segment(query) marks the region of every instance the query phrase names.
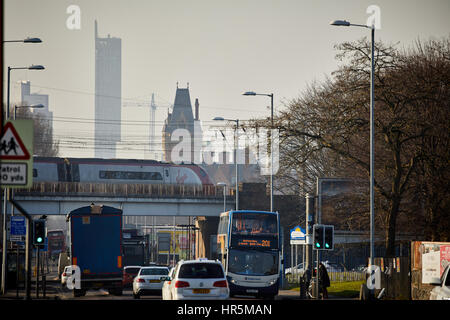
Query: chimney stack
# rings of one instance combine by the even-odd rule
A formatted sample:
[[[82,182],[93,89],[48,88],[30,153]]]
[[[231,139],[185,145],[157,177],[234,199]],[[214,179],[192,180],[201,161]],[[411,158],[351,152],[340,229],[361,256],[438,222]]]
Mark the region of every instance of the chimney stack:
[[[195,103],[195,120],[199,121],[197,120],[199,120],[199,105],[198,98],[196,98]]]

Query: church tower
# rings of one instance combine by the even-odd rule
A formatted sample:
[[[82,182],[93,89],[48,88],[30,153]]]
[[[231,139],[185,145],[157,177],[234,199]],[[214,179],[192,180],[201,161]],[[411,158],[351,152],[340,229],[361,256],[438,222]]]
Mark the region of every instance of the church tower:
[[[186,88],[179,88],[177,83],[177,87],[173,109],[171,113],[169,112],[162,131],[163,156],[165,161],[169,162],[178,161],[173,156],[172,151],[176,152],[182,143],[186,147],[179,153],[176,155],[186,160],[183,162],[191,162],[191,163],[199,161],[199,157],[201,144],[201,130],[199,117],[199,106],[198,99],[196,99],[196,116],[194,119],[189,90],[189,86]],[[189,141],[184,141],[185,138],[189,138]],[[182,138],[179,137],[180,134],[184,134]],[[178,130],[176,129],[184,129],[187,131]]]

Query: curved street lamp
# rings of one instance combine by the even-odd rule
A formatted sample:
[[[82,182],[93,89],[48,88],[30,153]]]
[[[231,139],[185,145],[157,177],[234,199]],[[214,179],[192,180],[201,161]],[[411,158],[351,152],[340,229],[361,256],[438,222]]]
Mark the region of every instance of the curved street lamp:
[[[371,30],[371,67],[370,90],[370,265],[373,265],[374,253],[374,128],[374,75],[375,71],[374,62],[374,44],[375,26],[363,25],[357,24],[353,24],[345,20],[335,20],[331,22],[330,21],[330,25],[337,26],[355,26],[360,27],[367,28]]]
[[[270,211],[273,212],[273,149],[272,136],[272,132],[270,133],[271,141],[271,151],[271,164],[270,183]],[[256,93],[252,91],[247,91],[242,94],[242,95],[247,96],[267,96],[271,98],[271,130],[273,130],[273,93],[267,94],[262,94]]]
[[[6,251],[7,247],[6,230],[6,221],[7,209],[6,205],[7,201],[7,195],[9,191],[9,188],[6,188],[4,194],[4,203],[3,224],[2,228],[3,236],[3,248],[2,261],[1,284],[1,293],[4,294],[6,293],[6,274],[7,258]],[[30,255],[29,240],[26,246],[26,272],[25,299],[28,300],[30,299],[30,287],[29,282],[31,277],[30,274],[30,262],[31,260]],[[10,71],[14,69],[23,69],[38,70],[42,70],[45,68],[42,66],[34,66],[34,65],[27,68],[14,68],[8,67],[7,99],[7,109],[6,111],[7,119],[5,120],[9,120],[10,96]],[[1,43],[17,42],[30,43],[40,43],[43,41],[39,38],[33,38],[27,37],[26,39],[20,40],[6,40]],[[0,121],[0,135],[3,135],[4,128],[3,109],[3,105],[2,103],[0,114],[1,114]],[[29,217],[27,217],[28,222],[28,226],[30,226],[31,221]],[[29,234],[27,230],[27,238]]]
[[[7,257],[6,253],[7,249],[6,226],[7,206],[8,196],[10,189],[6,187],[4,191],[3,212],[3,243],[2,266],[2,272],[1,276],[2,280],[1,287],[2,294],[6,294],[6,273]],[[12,67],[8,66],[7,85],[7,94],[6,117],[6,121],[8,121],[10,117],[10,74],[11,70],[25,69],[32,70],[43,70],[46,68],[41,65],[32,65],[28,67]],[[3,116],[0,122],[1,122],[1,133],[3,134],[4,129],[3,124]],[[26,297],[29,298],[29,287],[27,287],[26,292]]]
[[[42,40],[39,38],[35,37],[31,38],[32,37],[27,37],[27,38],[20,40],[4,40],[3,43],[14,42],[33,43],[42,43]]]
[[[14,116],[13,118],[15,121],[16,117],[17,108],[29,108],[33,109],[38,108],[42,108],[46,107],[42,104],[33,104],[31,105],[15,105],[14,108]]]
[[[11,70],[27,69],[30,70],[44,70],[45,68],[44,66],[40,65],[30,65],[32,66],[24,67],[12,67],[8,66],[7,86],[7,105],[6,116],[6,120],[9,120],[9,116],[10,100],[10,74]]]

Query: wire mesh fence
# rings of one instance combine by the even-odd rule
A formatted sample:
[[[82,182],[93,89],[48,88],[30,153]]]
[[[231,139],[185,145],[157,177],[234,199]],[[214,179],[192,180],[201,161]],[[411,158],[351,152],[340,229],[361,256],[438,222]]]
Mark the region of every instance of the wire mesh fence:
[[[345,272],[328,272],[329,277],[331,282],[342,282],[361,281],[365,280],[366,274],[362,271],[347,271]],[[288,274],[286,275],[286,279],[288,283],[300,283],[300,279],[303,275],[303,272],[295,272],[292,274]]]

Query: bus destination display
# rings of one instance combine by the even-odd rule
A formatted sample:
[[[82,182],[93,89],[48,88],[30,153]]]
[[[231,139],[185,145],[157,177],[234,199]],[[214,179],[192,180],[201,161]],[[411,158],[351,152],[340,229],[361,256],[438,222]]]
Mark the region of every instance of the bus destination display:
[[[277,243],[276,239],[264,238],[259,238],[239,237],[235,237],[232,242],[232,246],[239,247],[251,248],[270,249],[276,249],[277,247],[276,243]]]

